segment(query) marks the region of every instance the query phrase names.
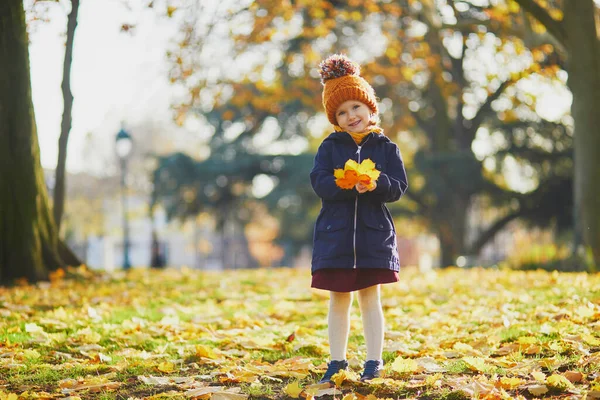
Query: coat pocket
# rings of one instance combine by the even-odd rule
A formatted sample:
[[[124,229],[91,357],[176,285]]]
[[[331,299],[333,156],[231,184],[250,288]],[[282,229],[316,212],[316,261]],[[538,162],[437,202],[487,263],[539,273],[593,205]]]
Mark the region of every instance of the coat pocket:
[[[318,219],[315,229],[314,252],[314,256],[318,258],[333,258],[347,255],[348,251],[352,252],[351,243],[349,240],[350,231],[350,220],[348,215],[341,210],[329,209]]]
[[[333,217],[329,219],[323,218],[317,226],[317,232],[334,232],[345,228],[348,224],[347,218],[337,219],[333,215]]]
[[[367,250],[368,256],[378,258],[390,258],[396,253],[396,237],[394,228],[390,218],[389,220],[383,212],[381,213],[374,213],[363,220],[365,227],[366,241],[368,245]]]

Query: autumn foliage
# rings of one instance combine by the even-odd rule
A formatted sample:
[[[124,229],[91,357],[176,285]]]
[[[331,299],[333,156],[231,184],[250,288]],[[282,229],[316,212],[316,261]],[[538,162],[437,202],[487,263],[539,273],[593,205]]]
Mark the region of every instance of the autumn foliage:
[[[358,307],[353,308],[348,355],[351,370],[333,377],[338,388],[313,387],[325,370],[328,356],[327,321],[328,299],[327,292],[310,289],[310,272],[306,269],[270,269],[203,272],[184,268],[157,271],[136,269],[130,273],[91,277],[83,269],[53,276],[53,282],[0,289],[0,399],[117,399],[290,399],[295,397],[352,400],[398,398],[458,398],[562,398],[576,393],[589,399],[600,396],[600,335],[597,329],[600,319],[599,275],[471,269],[422,272],[411,269],[402,269],[400,283],[382,286],[382,303],[387,323],[384,346],[385,376],[365,385],[357,380],[366,353]]]
[[[352,189],[358,183],[364,184],[368,189],[372,188],[380,175],[380,171],[377,170],[372,160],[368,159],[363,160],[360,164],[354,160],[349,159],[345,164],[343,169],[335,169],[334,171],[335,181],[338,186],[343,189]]]

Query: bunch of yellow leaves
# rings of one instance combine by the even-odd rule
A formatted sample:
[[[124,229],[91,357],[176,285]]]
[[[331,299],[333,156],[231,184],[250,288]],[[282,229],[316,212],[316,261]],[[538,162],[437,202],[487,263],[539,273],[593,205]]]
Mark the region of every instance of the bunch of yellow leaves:
[[[371,189],[375,186],[375,183],[381,173],[376,169],[373,161],[369,159],[365,159],[359,165],[355,160],[349,159],[345,164],[343,169],[334,169],[335,182],[337,186],[343,189],[351,189],[359,182]]]

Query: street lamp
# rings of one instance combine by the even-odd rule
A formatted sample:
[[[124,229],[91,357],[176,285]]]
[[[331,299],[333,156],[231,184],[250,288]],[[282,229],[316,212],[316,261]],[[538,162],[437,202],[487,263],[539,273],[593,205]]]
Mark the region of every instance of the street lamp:
[[[126,184],[127,162],[132,150],[133,144],[131,136],[122,128],[116,136],[116,152],[121,164],[121,197],[123,213],[123,269],[127,270],[131,268],[131,265],[129,257],[129,230],[127,214]]]

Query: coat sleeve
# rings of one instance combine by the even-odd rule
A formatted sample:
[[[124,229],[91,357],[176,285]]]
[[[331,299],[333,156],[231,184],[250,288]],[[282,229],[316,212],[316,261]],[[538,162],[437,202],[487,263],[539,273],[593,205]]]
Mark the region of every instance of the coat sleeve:
[[[399,149],[397,145],[393,143],[390,145],[393,146],[388,153],[387,168],[386,167],[387,173],[382,172],[377,181],[377,187],[373,191],[368,193],[383,202],[393,202],[399,200],[401,196],[405,193],[408,187],[408,183],[405,169]]]
[[[351,199],[355,198],[358,193],[355,188],[349,190],[340,188],[336,185],[333,173],[334,168],[332,161],[332,143],[328,141],[324,141],[320,146],[315,157],[313,169],[310,174],[311,184],[313,189],[318,196],[324,200],[329,201],[337,201]]]

